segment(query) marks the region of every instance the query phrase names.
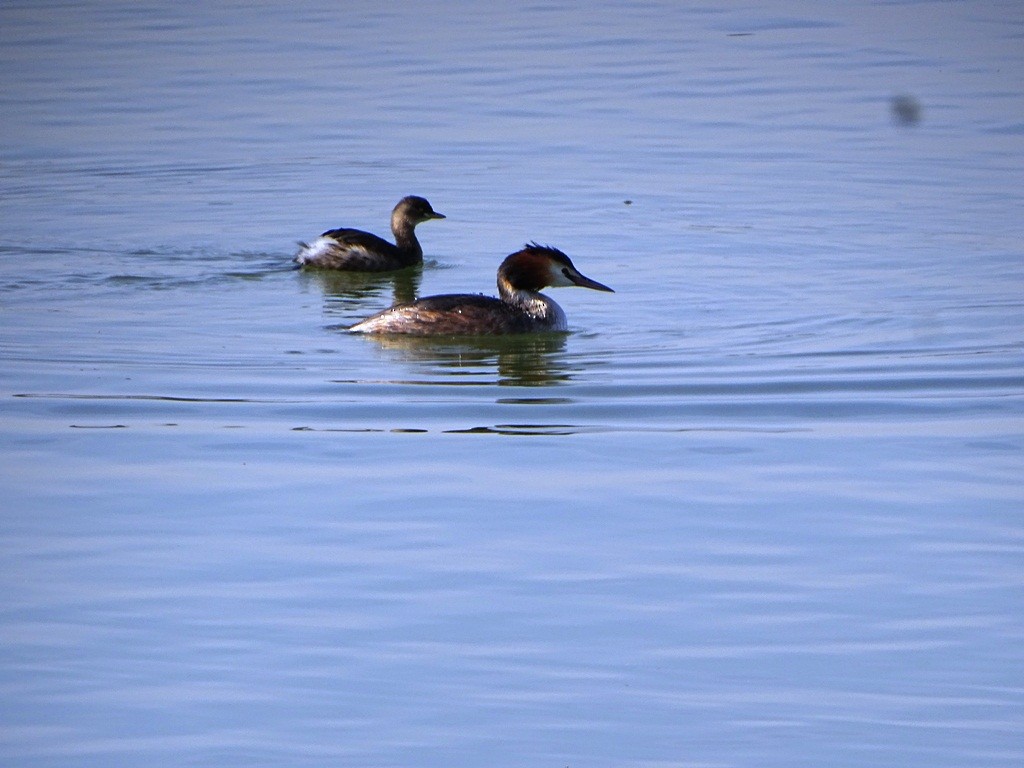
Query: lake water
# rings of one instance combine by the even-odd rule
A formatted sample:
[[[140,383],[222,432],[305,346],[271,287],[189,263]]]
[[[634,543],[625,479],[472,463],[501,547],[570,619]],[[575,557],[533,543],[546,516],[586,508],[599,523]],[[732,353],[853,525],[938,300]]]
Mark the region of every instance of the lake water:
[[[6,3],[0,9],[0,755],[3,766],[316,766],[445,767],[1021,766],[1024,758],[1024,9],[1015,2],[777,2],[684,7],[676,2],[345,4],[300,1],[243,3],[102,2]],[[554,244],[615,294],[555,289],[571,333],[500,341],[385,342],[344,334],[344,327],[402,297],[443,292],[493,292],[496,264],[528,239]],[[390,208],[404,194],[421,194],[449,218],[419,227],[428,263],[411,275],[362,278],[293,272],[295,242],[340,225],[386,233]]]

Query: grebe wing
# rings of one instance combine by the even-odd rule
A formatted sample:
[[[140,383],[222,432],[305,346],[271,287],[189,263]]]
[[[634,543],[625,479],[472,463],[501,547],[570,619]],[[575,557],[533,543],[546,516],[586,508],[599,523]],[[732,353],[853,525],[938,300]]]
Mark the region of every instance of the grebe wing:
[[[353,228],[337,228],[323,232],[320,237],[332,239],[342,245],[358,245],[370,249],[381,249],[394,248],[393,244],[374,234]]]

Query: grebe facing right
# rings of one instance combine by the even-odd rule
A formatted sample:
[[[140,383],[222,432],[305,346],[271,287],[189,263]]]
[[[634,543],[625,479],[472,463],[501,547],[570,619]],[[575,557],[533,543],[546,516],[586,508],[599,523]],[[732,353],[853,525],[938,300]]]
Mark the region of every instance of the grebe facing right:
[[[452,335],[506,334],[546,331],[564,331],[567,327],[565,314],[556,302],[539,292],[543,287],[578,286],[609,292],[613,289],[581,275],[564,253],[554,248],[531,243],[506,258],[499,267],[497,281],[499,298],[473,294],[451,294],[426,297],[410,303],[395,305],[352,326],[349,331],[367,334],[399,334],[419,336]]]
[[[434,211],[426,199],[416,196],[407,196],[400,201],[392,211],[391,226],[396,242],[392,244],[373,234],[356,229],[342,228],[326,231],[310,244],[300,243],[301,247],[294,260],[302,267],[339,270],[370,272],[392,271],[422,263],[423,252],[414,231],[417,224],[433,219],[445,219],[444,215]]]

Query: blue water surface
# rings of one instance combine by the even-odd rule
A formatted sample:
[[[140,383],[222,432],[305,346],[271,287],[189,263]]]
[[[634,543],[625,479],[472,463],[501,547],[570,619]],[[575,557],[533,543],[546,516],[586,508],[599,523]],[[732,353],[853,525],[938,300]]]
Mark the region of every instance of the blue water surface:
[[[657,768],[767,766],[1017,766],[1024,762],[1024,109],[1024,14],[1018,2],[776,2],[713,6],[642,0],[522,5],[272,2],[193,5],[158,1],[6,4],[0,11],[0,760],[6,766],[573,766]],[[497,263],[529,239],[556,245],[615,294],[555,289],[571,333],[507,339],[378,340],[346,335],[345,326],[400,299],[441,292],[493,292]],[[427,263],[405,274],[365,277],[294,271],[295,242],[340,225],[386,233],[390,208],[405,194],[421,194],[449,218],[419,227]]]

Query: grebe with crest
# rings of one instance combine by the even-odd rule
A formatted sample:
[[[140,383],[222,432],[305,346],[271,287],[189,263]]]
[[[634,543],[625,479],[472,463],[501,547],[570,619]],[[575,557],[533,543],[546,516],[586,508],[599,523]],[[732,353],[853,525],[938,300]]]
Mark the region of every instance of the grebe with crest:
[[[531,243],[505,259],[499,267],[497,277],[499,298],[474,294],[451,294],[432,296],[392,307],[351,326],[349,331],[366,334],[399,334],[419,336],[453,335],[510,334],[546,331],[564,331],[567,327],[566,315],[557,303],[538,291],[546,287],[578,286],[601,291],[613,292],[611,288],[584,276],[576,269],[567,255],[555,248]]]
[[[300,243],[301,248],[294,259],[303,268],[312,268],[369,272],[393,271],[422,263],[423,251],[415,235],[415,225],[433,219],[445,219],[444,215],[434,211],[426,199],[416,196],[406,196],[396,205],[391,215],[391,226],[396,242],[393,244],[373,234],[356,229],[340,228],[327,231],[311,243]]]

